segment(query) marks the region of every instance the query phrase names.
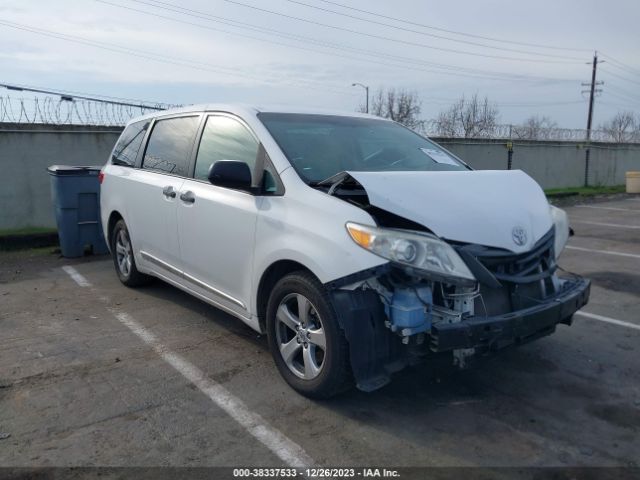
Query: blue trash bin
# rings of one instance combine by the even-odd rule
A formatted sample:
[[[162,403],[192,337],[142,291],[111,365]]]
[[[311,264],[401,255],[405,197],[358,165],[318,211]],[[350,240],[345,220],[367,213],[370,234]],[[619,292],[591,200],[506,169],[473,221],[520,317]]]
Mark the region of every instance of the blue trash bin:
[[[96,254],[104,254],[108,252],[107,246],[104,239],[100,216],[100,186],[98,176],[100,172],[100,167],[94,166],[76,166],[52,165],[46,169],[50,176],[52,197],[57,224],[61,250],[63,257],[78,257],[83,255],[88,247]]]

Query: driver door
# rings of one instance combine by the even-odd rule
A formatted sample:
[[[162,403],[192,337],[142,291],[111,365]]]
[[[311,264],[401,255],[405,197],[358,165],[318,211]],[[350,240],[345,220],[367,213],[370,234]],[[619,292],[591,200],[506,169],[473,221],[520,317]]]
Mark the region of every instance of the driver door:
[[[255,235],[258,207],[263,198],[244,191],[212,185],[207,179],[209,167],[218,160],[233,160],[246,162],[255,178],[255,168],[259,142],[246,125],[236,117],[222,113],[209,115],[205,120],[197,150],[193,178],[186,179],[181,188],[178,205],[178,229],[180,241],[181,268],[190,287],[223,308],[248,318],[251,287]]]

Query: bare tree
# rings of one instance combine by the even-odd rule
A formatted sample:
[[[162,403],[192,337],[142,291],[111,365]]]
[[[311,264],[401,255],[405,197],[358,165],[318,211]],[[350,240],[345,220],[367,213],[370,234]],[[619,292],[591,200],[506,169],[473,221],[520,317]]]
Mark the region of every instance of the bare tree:
[[[549,117],[545,116],[532,115],[528,118],[520,125],[514,126],[512,132],[513,136],[520,138],[536,140],[547,140],[552,138],[553,130],[558,128],[558,124]]]
[[[393,88],[388,90],[380,89],[372,95],[370,113],[382,117],[391,119],[412,129],[417,130],[423,130],[424,122],[420,117],[421,111],[421,102],[416,92]]]
[[[629,111],[623,111],[617,113],[612,119],[599,127],[599,129],[604,131],[616,142],[620,143],[632,141],[632,139],[638,135],[640,131],[640,119],[636,120],[633,113]]]
[[[476,93],[470,98],[462,97],[448,109],[440,113],[435,121],[438,135],[451,137],[478,138],[491,136],[496,128],[499,115],[498,110],[494,103],[489,102],[488,98],[480,99]]]

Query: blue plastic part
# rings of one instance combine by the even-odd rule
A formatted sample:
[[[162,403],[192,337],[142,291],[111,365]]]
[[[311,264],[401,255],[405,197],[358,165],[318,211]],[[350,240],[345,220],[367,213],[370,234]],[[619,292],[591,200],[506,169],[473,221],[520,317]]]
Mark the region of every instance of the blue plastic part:
[[[83,255],[87,246],[91,247],[94,254],[103,254],[108,252],[107,246],[104,239],[100,216],[100,188],[98,176],[101,167],[81,167],[54,165],[47,169],[50,175],[52,197],[60,242],[61,252],[64,257],[78,257]]]
[[[421,287],[419,288],[399,288],[395,290],[392,296],[390,304],[385,306],[390,325],[391,330],[399,333],[404,336],[412,335],[418,333],[424,332],[430,329],[432,317],[431,311],[432,299],[432,291],[430,287]]]

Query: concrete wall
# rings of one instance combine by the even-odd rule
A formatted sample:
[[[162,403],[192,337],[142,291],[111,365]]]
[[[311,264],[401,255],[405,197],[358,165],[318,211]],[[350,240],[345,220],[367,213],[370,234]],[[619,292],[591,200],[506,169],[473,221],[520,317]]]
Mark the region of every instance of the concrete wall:
[[[51,126],[0,124],[0,230],[30,227],[55,227],[55,220],[51,201],[50,182],[46,168],[52,164],[85,165],[101,165],[105,163],[122,129],[103,127]]]
[[[49,177],[45,168],[53,164],[86,165],[102,165],[106,160],[122,129],[103,127],[16,125],[0,123],[0,230],[28,227],[55,227],[55,222],[51,200]],[[524,170],[545,188],[557,188],[583,185],[584,179],[585,151],[583,144],[574,142],[515,141],[512,168]],[[595,185],[614,185],[625,184],[625,171],[640,170],[640,144],[592,144],[591,153],[590,184]],[[476,169],[507,169],[506,140],[486,140],[440,139],[435,140],[460,157]]]
[[[585,171],[585,143],[550,141],[513,141],[513,149],[512,168],[524,170],[546,189],[579,186],[583,186]],[[589,181],[589,185],[620,185],[625,183],[625,171],[640,170],[640,144],[619,144],[593,143],[591,147]],[[434,140],[461,158],[475,169],[506,169],[508,162],[507,142],[503,140],[434,139]]]

